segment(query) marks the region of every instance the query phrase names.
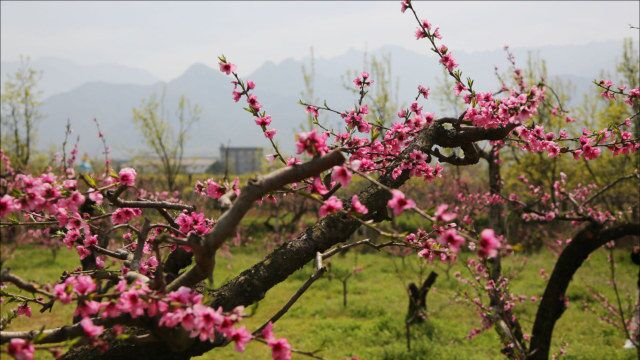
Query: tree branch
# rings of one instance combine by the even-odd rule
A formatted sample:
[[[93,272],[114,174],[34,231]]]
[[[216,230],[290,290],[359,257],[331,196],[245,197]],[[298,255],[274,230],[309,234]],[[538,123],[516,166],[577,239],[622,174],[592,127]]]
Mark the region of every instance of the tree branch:
[[[231,207],[221,216],[211,232],[204,238],[204,243],[193,247],[196,262],[196,266],[187,271],[167,286],[167,291],[172,291],[182,286],[194,285],[210,276],[213,270],[215,252],[234,232],[237,225],[252,207],[254,203],[268,193],[279,189],[288,184],[294,183],[319,174],[324,171],[344,162],[344,157],[339,150],[335,150],[323,156],[297,166],[282,168],[265,176],[250,180],[248,184],[242,188],[241,193]]]
[[[556,322],[566,309],[565,305],[566,291],[575,273],[590,254],[609,241],[616,241],[625,236],[638,236],[640,232],[640,224],[627,224],[617,225],[605,230],[598,223],[591,223],[576,234],[569,245],[562,251],[549,280],[539,306],[533,328],[528,360],[537,360],[548,359],[553,331]]]

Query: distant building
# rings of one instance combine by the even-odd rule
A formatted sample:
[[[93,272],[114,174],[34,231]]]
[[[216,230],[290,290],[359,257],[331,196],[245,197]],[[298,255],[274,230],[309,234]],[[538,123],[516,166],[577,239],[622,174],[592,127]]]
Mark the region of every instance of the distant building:
[[[259,147],[227,147],[221,144],[220,149],[220,159],[222,171],[228,167],[229,173],[236,174],[241,174],[252,173],[261,171],[263,159],[263,149]]]

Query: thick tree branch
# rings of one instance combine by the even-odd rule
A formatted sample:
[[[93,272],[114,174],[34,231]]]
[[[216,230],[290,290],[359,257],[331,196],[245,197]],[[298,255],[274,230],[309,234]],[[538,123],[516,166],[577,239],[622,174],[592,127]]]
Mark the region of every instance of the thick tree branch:
[[[537,360],[548,359],[554,326],[565,310],[566,291],[571,281],[573,276],[590,254],[609,241],[616,241],[626,236],[638,236],[640,232],[640,224],[622,224],[603,230],[601,225],[592,223],[575,235],[570,244],[562,251],[547,285],[536,315],[530,347],[529,360]]]
[[[20,289],[32,293],[37,293],[46,296],[50,298],[54,297],[52,294],[44,290],[40,289],[38,285],[30,283],[17,276],[10,273],[8,269],[3,269],[0,273],[0,283],[8,282],[14,285]]]
[[[203,244],[193,248],[196,261],[196,266],[187,271],[167,286],[167,290],[171,291],[183,286],[194,285],[210,276],[213,270],[215,252],[229,237],[233,235],[236,227],[257,200],[270,192],[277,190],[288,184],[298,182],[318,174],[344,162],[344,157],[339,150],[335,150],[323,156],[297,166],[282,168],[265,176],[250,180],[248,184],[242,188],[240,194],[231,207],[221,216],[211,232],[205,238]]]
[[[84,335],[84,331],[80,323],[77,323],[73,325],[50,329],[42,330],[20,331],[0,331],[0,344],[4,344],[12,339],[16,338],[36,340],[36,344],[54,343],[58,343]],[[97,325],[101,325],[108,327],[118,324],[128,324],[133,323],[131,319],[125,316],[121,316],[116,318],[98,319],[93,319],[93,322]]]

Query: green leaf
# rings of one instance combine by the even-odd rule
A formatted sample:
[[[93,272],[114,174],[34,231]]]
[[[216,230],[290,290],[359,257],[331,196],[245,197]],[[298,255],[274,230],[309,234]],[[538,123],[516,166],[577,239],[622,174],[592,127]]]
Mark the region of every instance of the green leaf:
[[[371,134],[371,140],[373,141],[377,139],[379,137],[380,133],[379,128],[375,127],[372,127]]]
[[[81,175],[85,182],[87,182],[92,188],[96,188],[98,187],[96,181],[90,175],[83,173]]]
[[[19,219],[17,218],[16,214],[10,214],[7,216],[7,220],[12,223],[15,224],[19,223]]]

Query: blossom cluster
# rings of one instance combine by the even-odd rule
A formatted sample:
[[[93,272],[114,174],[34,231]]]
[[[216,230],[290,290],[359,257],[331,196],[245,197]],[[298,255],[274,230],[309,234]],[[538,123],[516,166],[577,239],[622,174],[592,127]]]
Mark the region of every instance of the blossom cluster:
[[[567,175],[561,172],[558,180],[554,181],[552,185],[553,193],[547,192],[542,186],[531,184],[527,178],[522,175],[517,179],[528,188],[526,195],[535,207],[520,200],[520,196],[513,193],[508,196],[508,201],[517,208],[522,210],[522,220],[527,221],[548,222],[559,218],[571,220],[577,225],[584,219],[592,219],[597,222],[603,223],[617,219],[609,210],[602,209],[596,204],[589,204],[588,201],[591,196],[595,195],[599,188],[596,184],[583,184],[579,183],[571,188],[567,188]]]
[[[263,108],[256,95],[252,93],[256,85],[253,81],[249,80],[246,83],[239,79],[236,73],[236,65],[229,62],[227,60],[223,55],[219,59],[219,70],[227,75],[231,75],[236,79],[232,81],[233,86],[232,97],[235,102],[238,102],[244,95],[248,106],[246,110],[250,112],[254,117],[255,122],[261,129],[265,137],[271,141],[274,146],[273,139],[278,130],[270,127],[272,120],[271,116],[266,113]]]
[[[214,223],[212,220],[205,217],[204,213],[196,212],[191,212],[183,211],[175,220],[178,226],[180,231],[185,234],[193,233],[200,236],[205,235],[211,231],[213,227]]]
[[[616,100],[616,96],[623,97],[623,101],[630,106],[632,106],[640,100],[640,87],[630,89],[627,93],[624,91],[628,88],[624,85],[615,85],[612,80],[603,79],[594,83],[603,89],[601,96],[606,99],[612,100]]]
[[[74,314],[83,318],[80,323],[87,338],[94,339],[103,334],[105,327],[94,324],[102,319],[115,318],[127,315],[134,319],[145,316],[150,317],[159,316],[158,325],[165,327],[174,328],[178,326],[188,332],[191,337],[196,337],[203,341],[213,341],[219,333],[235,343],[237,351],[243,351],[247,342],[252,339],[252,335],[243,327],[234,326],[242,319],[243,307],[237,307],[230,313],[224,313],[222,308],[214,309],[202,303],[203,296],[190,288],[182,287],[175,291],[164,294],[150,289],[148,285],[138,280],[129,286],[125,280],[121,280],[116,287],[117,297],[103,296],[100,302],[101,296],[96,294],[97,284],[89,275],[69,276],[64,282],[54,286],[54,294],[56,299],[64,304],[68,304],[75,300],[78,304]]]

